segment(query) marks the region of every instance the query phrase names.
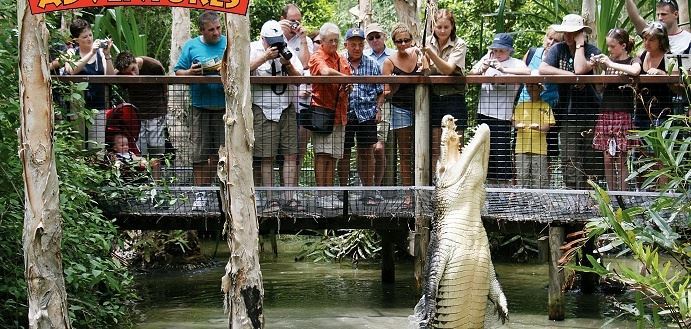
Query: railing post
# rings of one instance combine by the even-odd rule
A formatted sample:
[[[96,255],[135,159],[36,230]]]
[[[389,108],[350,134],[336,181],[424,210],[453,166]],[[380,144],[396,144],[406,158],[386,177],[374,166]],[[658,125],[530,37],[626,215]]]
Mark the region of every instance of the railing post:
[[[414,116],[415,120],[414,143],[414,186],[430,186],[430,123],[428,89],[428,85],[417,85],[415,93],[415,111]],[[415,199],[415,242],[414,269],[415,277],[419,287],[423,286],[423,273],[426,257],[429,238],[429,217],[424,210],[426,208],[421,206],[421,200],[418,191],[414,191]]]

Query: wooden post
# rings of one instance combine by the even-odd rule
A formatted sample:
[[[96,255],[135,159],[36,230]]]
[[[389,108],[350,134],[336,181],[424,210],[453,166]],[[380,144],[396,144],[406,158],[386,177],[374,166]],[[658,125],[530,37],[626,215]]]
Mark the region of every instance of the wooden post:
[[[395,283],[395,271],[394,248],[394,234],[392,231],[384,230],[379,232],[382,239],[382,262],[381,266],[382,283]]]
[[[537,242],[538,246],[538,260],[540,264],[548,263],[549,259],[549,254],[550,250],[549,245],[549,237],[547,236],[543,236],[539,238],[538,238]]]
[[[429,109],[428,86],[424,85],[417,85],[415,93],[415,112],[414,175],[415,186],[426,186],[430,185],[430,130]],[[415,191],[415,229],[416,233],[415,244],[414,269],[415,277],[419,287],[423,287],[423,274],[427,253],[427,249],[429,241],[429,215],[420,204],[419,191]]]
[[[252,165],[254,137],[253,118],[250,95],[249,62],[249,21],[247,16],[225,14],[225,20],[227,31],[227,45],[221,70],[221,76],[225,93],[226,107],[224,119],[225,129],[225,144],[219,152],[218,175],[221,182],[223,209],[226,221],[224,228],[227,233],[227,241],[230,251],[230,255],[221,284],[221,288],[224,294],[224,308],[228,315],[229,328],[264,328],[263,303],[264,292],[259,262],[258,223]]]
[[[564,295],[562,288],[565,280],[563,271],[559,270],[558,261],[562,255],[560,248],[563,244],[564,240],[564,227],[550,227],[549,232],[549,247],[550,251],[549,270],[548,307],[549,320],[564,320],[565,314]]]
[[[19,35],[19,114],[20,126],[18,130],[19,155],[23,170],[25,211],[22,238],[28,306],[28,328],[71,328],[63,270],[61,250],[61,242],[63,231],[59,200],[59,181],[56,169],[55,153],[53,144],[54,116],[51,104],[50,75],[46,56],[47,50],[48,31],[42,14],[33,15],[28,8],[28,1],[20,0],[17,4],[17,15]]]

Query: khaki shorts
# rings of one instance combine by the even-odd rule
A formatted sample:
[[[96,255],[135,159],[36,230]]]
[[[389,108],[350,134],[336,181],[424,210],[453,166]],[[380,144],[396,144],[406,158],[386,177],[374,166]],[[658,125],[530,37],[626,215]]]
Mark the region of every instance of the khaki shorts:
[[[222,110],[209,110],[196,107],[192,108],[190,120],[190,134],[193,150],[193,162],[197,163],[202,162],[206,162],[210,157],[218,157],[219,146],[225,143],[225,130],[223,117],[226,111]]]
[[[274,121],[268,120],[260,107],[256,105],[252,105],[254,120],[254,133],[255,137],[254,156],[262,158],[274,158],[278,153],[279,149],[283,155],[297,154],[297,127],[295,109],[292,104],[284,109],[278,122]]]
[[[330,155],[336,159],[342,159],[344,151],[345,127],[342,125],[334,125],[333,132],[329,134],[321,133],[312,133],[312,142],[314,146],[314,153],[325,153]]]

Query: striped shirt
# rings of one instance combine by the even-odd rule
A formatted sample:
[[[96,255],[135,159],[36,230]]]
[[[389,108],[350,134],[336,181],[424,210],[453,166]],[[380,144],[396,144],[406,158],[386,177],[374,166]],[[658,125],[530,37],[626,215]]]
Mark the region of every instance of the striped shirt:
[[[363,122],[375,119],[377,108],[377,96],[383,92],[383,84],[366,84],[358,83],[353,85],[353,89],[349,96],[349,101],[348,112],[349,118],[357,118],[359,122]],[[363,55],[357,68],[353,67],[346,51],[344,55],[348,60],[351,70],[353,76],[381,75],[381,71],[377,62],[368,56]]]

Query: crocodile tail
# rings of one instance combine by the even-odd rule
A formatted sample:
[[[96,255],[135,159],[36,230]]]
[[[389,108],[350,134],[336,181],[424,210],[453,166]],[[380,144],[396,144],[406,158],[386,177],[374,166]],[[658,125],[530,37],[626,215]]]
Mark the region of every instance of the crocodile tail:
[[[426,309],[425,296],[423,295],[415,306],[413,315],[408,316],[408,329],[414,329],[427,328],[430,319],[426,316],[425,307]]]

